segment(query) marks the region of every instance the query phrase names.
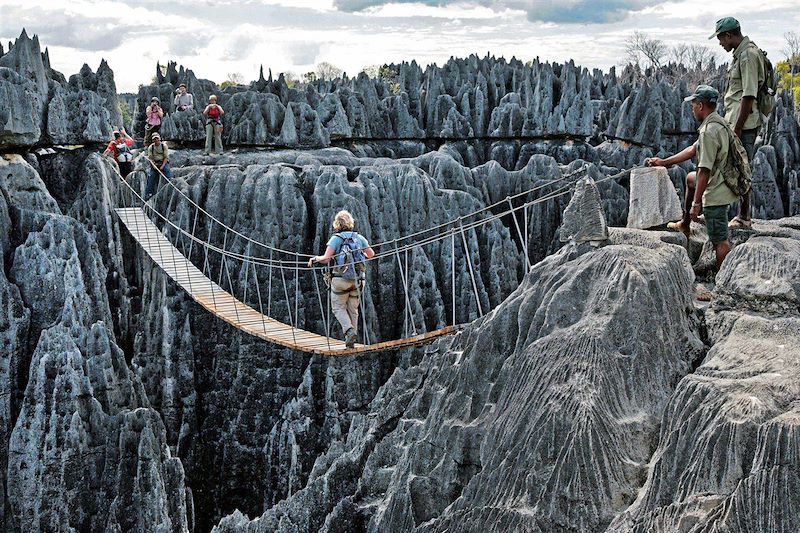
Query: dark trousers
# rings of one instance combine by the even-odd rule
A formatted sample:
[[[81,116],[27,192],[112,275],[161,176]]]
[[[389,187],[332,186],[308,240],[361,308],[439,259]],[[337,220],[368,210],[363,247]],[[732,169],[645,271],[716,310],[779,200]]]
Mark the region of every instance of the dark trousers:
[[[145,201],[155,194],[156,187],[158,183],[159,176],[160,176],[156,169],[151,165],[148,172],[148,178],[145,193]],[[172,175],[169,163],[167,163],[161,171],[167,178],[172,179]],[[155,162],[156,166],[160,166],[160,162]]]
[[[121,177],[125,177],[132,172],[132,168],[133,164],[132,162],[118,162],[119,169]]]

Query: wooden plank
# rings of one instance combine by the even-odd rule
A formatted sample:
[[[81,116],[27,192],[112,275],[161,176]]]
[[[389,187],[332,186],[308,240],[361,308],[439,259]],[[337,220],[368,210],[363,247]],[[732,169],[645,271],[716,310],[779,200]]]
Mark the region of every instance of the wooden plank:
[[[424,344],[456,331],[453,326],[407,338],[381,342],[367,346],[360,344],[348,349],[343,341],[327,337],[294,327],[262,314],[226,291],[215,282],[207,277],[181,253],[139,208],[121,208],[116,211],[122,222],[152,260],[196,301],[210,313],[246,333],[287,348],[323,356],[335,356],[360,355]]]

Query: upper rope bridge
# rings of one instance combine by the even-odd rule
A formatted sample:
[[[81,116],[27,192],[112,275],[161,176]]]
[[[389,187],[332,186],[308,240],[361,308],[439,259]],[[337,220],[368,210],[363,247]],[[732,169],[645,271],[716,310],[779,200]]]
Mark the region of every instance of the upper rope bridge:
[[[376,253],[367,263],[390,260],[398,270],[403,289],[405,325],[402,338],[384,341],[370,339],[363,297],[359,299],[363,343],[347,349],[344,342],[331,337],[331,309],[329,292],[321,290],[320,276],[331,267],[320,265],[308,266],[310,255],[282,249],[253,239],[228,226],[193,201],[179,186],[156,167],[162,182],[155,197],[146,203],[142,196],[144,171],[136,171],[123,180],[122,207],[116,209],[117,214],[134,239],[159,267],[205,309],[238,329],[272,343],[296,350],[324,356],[338,356],[362,354],[423,344],[458,330],[456,307],[456,253],[463,253],[479,317],[489,310],[483,308],[467,241],[467,233],[501,218],[510,216],[523,254],[526,273],[530,266],[528,247],[528,215],[531,207],[571,193],[577,180],[571,179],[586,172],[588,164],[579,169],[451,221],[389,241],[371,244]],[[446,246],[449,240],[451,271],[451,313],[446,326],[432,331],[419,331],[413,315],[409,290],[409,252],[437,243]],[[306,296],[301,296],[300,283],[312,277],[324,333],[315,333],[299,328],[299,311]],[[153,207],[159,193],[173,191],[170,201],[179,220],[175,221]],[[245,244],[247,254],[233,251],[229,245],[233,239]],[[231,270],[239,265],[238,288],[234,285]],[[282,298],[273,299],[273,285],[280,285]],[[624,171],[595,183],[616,179],[630,171]],[[223,240],[221,248],[211,241],[215,234]],[[281,315],[288,323],[273,317]],[[293,278],[294,291],[289,290]]]

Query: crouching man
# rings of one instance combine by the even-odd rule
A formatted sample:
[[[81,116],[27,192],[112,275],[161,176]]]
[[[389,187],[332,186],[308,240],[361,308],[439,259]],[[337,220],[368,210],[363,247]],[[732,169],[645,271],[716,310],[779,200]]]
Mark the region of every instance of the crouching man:
[[[738,200],[737,195],[726,185],[722,172],[728,158],[729,149],[735,149],[731,144],[731,134],[728,124],[716,111],[719,94],[717,90],[707,85],[701,85],[685,100],[691,102],[693,115],[700,124],[698,141],[681,152],[666,159],[650,158],[645,161],[647,166],[661,166],[668,167],[688,160],[697,155],[697,171],[689,173],[686,180],[684,208],[684,213],[681,221],[668,224],[668,228],[674,231],[681,231],[689,237],[691,219],[701,223],[700,215],[702,209],[709,238],[715,249],[717,270],[730,250],[728,223],[728,212],[730,204]]]

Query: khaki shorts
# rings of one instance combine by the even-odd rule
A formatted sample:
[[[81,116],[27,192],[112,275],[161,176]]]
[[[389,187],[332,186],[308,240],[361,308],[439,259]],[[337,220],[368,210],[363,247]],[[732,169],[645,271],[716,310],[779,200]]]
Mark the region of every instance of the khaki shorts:
[[[709,238],[712,243],[720,243],[729,239],[728,218],[729,205],[714,206],[703,207],[706,227]]]

